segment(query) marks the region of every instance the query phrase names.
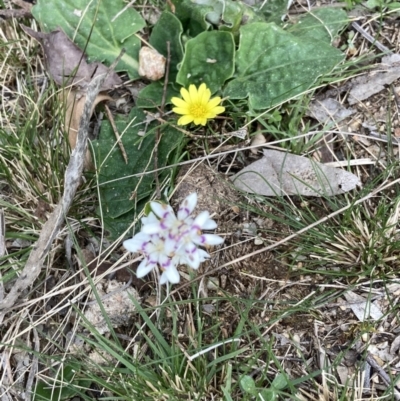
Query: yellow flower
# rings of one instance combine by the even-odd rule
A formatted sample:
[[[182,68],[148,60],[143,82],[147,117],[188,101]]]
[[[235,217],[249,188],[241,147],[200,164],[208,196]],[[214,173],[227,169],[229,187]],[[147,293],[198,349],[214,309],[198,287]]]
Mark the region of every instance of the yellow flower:
[[[185,125],[194,122],[195,125],[206,125],[207,120],[217,117],[216,115],[224,112],[225,108],[219,105],[221,102],[221,98],[217,97],[210,99],[211,95],[211,91],[207,87],[205,83],[202,83],[198,89],[193,84],[189,86],[189,90],[181,88],[180,92],[183,99],[174,97],[170,100],[175,106],[172,111],[183,116],[178,119],[178,125]]]

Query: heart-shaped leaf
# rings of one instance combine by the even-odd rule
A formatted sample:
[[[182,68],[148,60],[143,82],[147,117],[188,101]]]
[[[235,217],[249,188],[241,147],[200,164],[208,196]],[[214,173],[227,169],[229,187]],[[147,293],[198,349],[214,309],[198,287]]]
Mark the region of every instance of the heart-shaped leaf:
[[[232,34],[228,32],[216,31],[208,31],[200,34],[186,43],[185,50],[185,55],[181,66],[177,76],[177,82],[186,88],[191,84],[198,86],[204,82],[210,89],[213,94],[222,87],[225,81],[233,75],[234,69],[235,46]]]
[[[329,73],[344,57],[340,51],[326,43],[313,40],[305,40],[301,37],[297,37],[285,31],[272,23],[255,22],[242,27],[240,31],[240,44],[236,56],[236,78],[229,82],[223,94],[237,100],[248,97],[251,109],[263,109],[271,107],[295,96],[310,88],[321,75]]]

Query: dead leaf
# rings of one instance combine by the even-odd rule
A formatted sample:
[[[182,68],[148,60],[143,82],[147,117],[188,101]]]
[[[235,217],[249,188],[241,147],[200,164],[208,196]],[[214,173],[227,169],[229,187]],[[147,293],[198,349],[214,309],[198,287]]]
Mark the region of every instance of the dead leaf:
[[[349,306],[358,319],[362,322],[369,318],[376,320],[380,319],[383,315],[380,309],[373,303],[372,303],[370,299],[367,299],[351,291],[347,291],[344,295],[347,301],[349,302]]]
[[[353,174],[344,170],[332,167],[313,161],[308,158],[274,150],[266,149],[262,158],[246,167],[231,178],[237,188],[247,192],[268,196],[296,195],[311,196],[333,195],[342,194],[351,190],[358,186],[362,186],[359,178]]]
[[[71,90],[66,93],[64,92],[61,94],[62,100],[66,105],[65,118],[65,126],[68,131],[68,136],[71,150],[75,149],[80,120],[82,116],[83,111],[86,100],[86,94],[80,91],[75,91]],[[91,116],[97,104],[102,101],[111,100],[111,97],[105,94],[99,93],[95,99],[89,116]],[[86,170],[90,170],[92,165],[91,152],[88,150],[86,151],[84,169]]]
[[[394,54],[382,58],[382,62],[379,67],[367,74],[356,78],[351,81],[352,87],[349,94],[348,101],[350,106],[368,98],[384,89],[385,85],[389,85],[400,77],[400,54]]]
[[[324,124],[329,122],[333,123],[337,123],[342,120],[350,116],[356,112],[356,110],[351,108],[347,108],[341,103],[335,99],[331,98],[321,100],[317,99],[310,103],[309,109],[305,114],[314,118],[318,121]]]
[[[70,85],[76,86],[82,89],[86,89],[93,78],[108,72],[108,68],[101,63],[95,62],[88,64],[83,53],[67,36],[60,28],[52,32],[48,33],[37,32],[28,27],[21,25],[22,29],[29,35],[38,41],[43,47],[46,68],[49,74],[56,83],[61,86]],[[100,89],[100,91],[110,90],[122,84],[122,80],[115,72],[111,72]]]

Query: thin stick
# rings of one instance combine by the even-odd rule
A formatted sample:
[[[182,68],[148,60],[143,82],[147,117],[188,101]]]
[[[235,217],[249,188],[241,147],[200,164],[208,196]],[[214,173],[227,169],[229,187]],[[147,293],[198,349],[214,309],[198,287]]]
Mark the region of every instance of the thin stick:
[[[122,14],[137,1],[135,0],[130,1],[120,12],[119,12],[111,19],[111,23],[113,22]]]
[[[162,100],[160,110],[160,116],[163,117],[164,113],[164,107],[165,105],[167,88],[170,62],[170,43],[171,42],[167,41],[167,56],[166,65],[165,78],[164,82]],[[156,131],[155,139],[154,158],[154,169],[157,170],[158,168],[158,148],[161,138],[161,131],[159,126]],[[160,185],[158,175],[159,174],[155,173],[156,190],[157,198],[160,199],[161,197]]]
[[[378,41],[367,32],[356,22],[352,22],[352,27],[357,31],[367,40],[375,46],[384,53],[387,53],[392,54],[392,51]]]
[[[396,400],[400,400],[400,393],[398,388],[396,384],[391,380],[389,376],[380,366],[376,361],[372,355],[371,353],[368,353],[366,357],[366,361],[370,366],[376,370],[379,376],[380,376],[387,386],[392,386],[393,395]]]
[[[162,99],[161,106],[160,111],[161,109],[161,117],[163,117],[166,98],[167,89],[169,76],[170,64],[170,42],[168,41],[166,42],[167,46],[167,56],[166,65],[165,78],[164,82]]]
[[[31,368],[30,367],[28,378],[26,383],[25,400],[27,401],[31,401],[33,382],[34,384],[34,380],[37,376],[37,375],[39,364],[38,365],[39,360],[40,346],[40,341],[39,336],[35,327],[32,328],[33,332],[35,347],[35,353],[32,359]]]
[[[117,126],[116,127],[115,121],[111,112],[108,106],[106,105],[105,104],[105,108],[107,116],[110,122],[117,140],[117,143],[119,147],[125,162],[125,164],[128,164],[128,157],[126,151],[125,151],[123,143],[119,134]]]

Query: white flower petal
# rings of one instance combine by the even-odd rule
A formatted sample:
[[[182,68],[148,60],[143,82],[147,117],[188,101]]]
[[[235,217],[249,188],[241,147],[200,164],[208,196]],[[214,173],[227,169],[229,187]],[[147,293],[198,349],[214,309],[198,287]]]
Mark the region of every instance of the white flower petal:
[[[187,258],[187,262],[188,266],[195,270],[197,270],[199,267],[201,262],[199,253],[197,248],[196,251],[189,254]]]
[[[161,232],[163,230],[159,221],[156,222],[158,223],[154,223],[143,225],[141,230],[142,230],[143,233],[148,234],[157,234]]]
[[[168,281],[173,284],[176,284],[180,282],[180,276],[178,271],[174,265],[172,265],[169,267],[163,272],[161,276],[164,276],[165,276]],[[160,278],[160,282],[161,284],[162,277]]]
[[[156,216],[153,212],[151,212],[147,215],[149,216],[145,216],[141,219],[142,225],[153,224],[154,224],[160,221],[158,219]]]
[[[199,229],[203,229],[203,225],[209,220],[209,217],[210,215],[208,211],[203,211],[196,217],[193,223],[195,225],[199,227],[201,228]]]
[[[203,224],[202,229],[203,230],[212,230],[216,228],[217,226],[217,224],[214,220],[210,219],[209,219]]]
[[[209,245],[209,246],[222,244],[225,240],[223,238],[217,235],[213,234],[203,234],[192,239],[195,244],[202,245]]]
[[[165,272],[163,272],[160,277],[160,285],[166,284],[168,281],[167,274],[166,276]]]
[[[155,263],[150,261],[146,258],[145,258],[138,266],[136,274],[138,278],[144,277],[146,275],[152,271],[156,265]]]
[[[199,256],[200,260],[200,262],[204,262],[205,260],[210,258],[210,255],[205,251],[201,249],[198,249]]]
[[[169,205],[164,204],[159,202],[150,202],[150,204],[151,208],[155,215],[162,219],[165,218],[170,214],[174,215],[174,213],[172,207]]]
[[[195,208],[197,204],[197,193],[195,192],[186,197],[184,201],[181,204],[179,208],[177,216],[179,220],[183,220],[187,218],[193,211]]]
[[[179,245],[179,243],[174,239],[172,239],[168,237],[168,238],[165,239],[164,244],[164,250],[165,254],[169,256],[175,253],[176,252]]]
[[[123,246],[130,252],[135,253],[142,249],[146,242],[150,241],[150,236],[142,232],[137,233],[133,238],[126,240],[123,242]]]

